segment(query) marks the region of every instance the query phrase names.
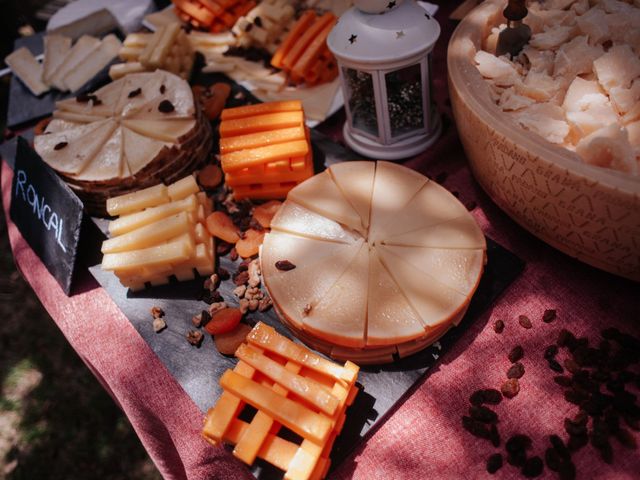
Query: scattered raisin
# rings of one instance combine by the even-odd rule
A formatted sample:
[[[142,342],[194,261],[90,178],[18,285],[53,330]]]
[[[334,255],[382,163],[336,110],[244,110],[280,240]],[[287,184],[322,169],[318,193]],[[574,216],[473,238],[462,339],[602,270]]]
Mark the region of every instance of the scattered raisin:
[[[528,329],[532,328],[532,323],[530,319],[525,315],[519,315],[518,320],[519,323],[523,328]]]
[[[501,391],[503,396],[510,399],[514,397],[518,394],[520,389],[518,379],[510,379],[503,383],[501,387]]]
[[[511,453],[517,451],[524,451],[528,449],[532,446],[532,441],[530,437],[524,434],[515,434],[508,439],[505,445],[507,452]]]
[[[563,362],[564,366],[570,373],[574,373],[575,374],[580,369],[579,365],[572,359],[568,358]]]
[[[577,451],[587,445],[588,441],[587,435],[572,435],[569,437],[568,446],[569,450],[573,452]]]
[[[586,435],[587,431],[586,426],[575,423],[569,418],[564,418],[564,427],[567,433],[571,436],[579,436]]]
[[[549,323],[553,322],[556,318],[557,314],[555,309],[546,309],[544,312],[543,317],[542,319],[544,323]]]
[[[279,270],[284,271],[288,271],[292,270],[296,268],[296,265],[287,260],[280,260],[275,263],[275,267]]]
[[[482,423],[472,418],[467,416],[462,417],[463,428],[476,437],[486,439],[490,439],[490,433],[488,427]]]
[[[558,471],[559,477],[562,480],[575,480],[576,476],[576,470],[575,466],[572,462],[569,461],[562,463]]]
[[[219,267],[218,270],[218,274],[220,278],[222,281],[227,280],[230,278],[230,273],[225,268]]]
[[[233,247],[230,252],[230,257],[231,261],[236,261],[239,257],[239,255],[235,247]]]
[[[164,99],[166,100],[161,101],[159,105],[158,106],[158,110],[162,113],[170,113],[174,111],[175,109],[174,105],[168,100]]]
[[[248,282],[249,278],[249,276],[248,271],[242,271],[240,272],[234,276],[233,280],[235,285],[237,286],[244,285]]]
[[[495,423],[498,421],[498,417],[496,413],[487,407],[481,406],[472,405],[469,410],[470,416],[475,420],[485,423]]]
[[[500,334],[504,331],[505,325],[503,321],[501,320],[496,320],[494,323],[493,328],[495,332],[495,333]]]
[[[533,478],[537,477],[542,474],[543,470],[543,462],[541,458],[537,456],[535,456],[526,460],[522,470],[523,475],[528,478]]]
[[[141,88],[136,88],[138,89],[133,90],[128,93],[128,98],[133,98],[139,96],[142,92]]]
[[[570,387],[572,384],[571,378],[567,376],[554,376],[553,381],[554,379],[554,382],[561,386],[566,387]]]
[[[164,84],[161,84],[160,88],[159,86],[159,90],[160,94],[164,94],[166,91],[166,86]]]
[[[561,458],[566,459],[570,458],[570,453],[564,443],[562,439],[557,435],[554,434],[550,436],[550,442],[553,448],[558,454]]]
[[[493,474],[499,470],[503,465],[503,459],[501,453],[495,453],[488,458],[487,464],[486,468],[488,473]]]
[[[54,150],[58,151],[64,148],[68,145],[68,142],[65,141],[57,143],[54,147]]]
[[[550,345],[545,349],[544,354],[544,358],[547,359],[554,358],[557,354],[559,350],[557,346],[555,345]]]
[[[616,439],[625,447],[633,450],[637,450],[637,443],[635,438],[627,429],[619,428],[614,434]]]
[[[564,373],[564,369],[562,367],[559,362],[558,362],[554,359],[548,359],[548,364],[550,368],[554,371],[558,373]]]
[[[560,457],[559,453],[553,448],[547,448],[545,452],[545,462],[548,468],[555,472],[559,471],[562,463],[562,459]]]
[[[524,355],[524,351],[522,346],[518,345],[513,348],[508,355],[508,359],[513,363],[514,363],[522,359]]]
[[[495,423],[490,425],[490,440],[492,444],[496,448],[500,446],[501,441],[499,433],[496,425]]]
[[[481,405],[484,403],[484,399],[483,390],[478,390],[474,392],[473,392],[469,399],[469,402],[473,405]]]
[[[496,405],[500,403],[502,399],[502,395],[499,390],[493,389],[482,389],[484,399],[484,403],[490,404],[492,405]]]
[[[510,367],[507,373],[507,378],[512,379],[518,379],[522,377],[524,375],[525,371],[524,366],[521,362],[517,362]]]
[[[574,344],[576,340],[574,335],[569,331],[563,328],[560,332],[556,343],[560,347],[569,347]]]

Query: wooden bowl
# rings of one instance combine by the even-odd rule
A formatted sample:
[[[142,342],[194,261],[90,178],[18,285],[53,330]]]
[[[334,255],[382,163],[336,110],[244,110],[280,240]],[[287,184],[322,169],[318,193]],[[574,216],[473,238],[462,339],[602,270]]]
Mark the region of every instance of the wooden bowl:
[[[488,85],[475,66],[474,56],[493,27],[504,22],[502,13],[507,1],[488,0],[472,11],[459,25],[451,38],[448,49],[449,88],[456,124],[473,173],[480,184],[497,205],[523,227],[547,243],[567,254],[593,266],[636,281],[640,281],[640,178],[586,164],[573,152],[552,144],[536,134],[526,131],[511,121],[490,98]]]

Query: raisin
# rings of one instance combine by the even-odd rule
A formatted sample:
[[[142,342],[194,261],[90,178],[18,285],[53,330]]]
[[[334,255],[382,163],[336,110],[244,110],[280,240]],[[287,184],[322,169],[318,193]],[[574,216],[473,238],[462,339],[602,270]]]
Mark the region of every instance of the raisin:
[[[249,280],[249,276],[248,271],[242,271],[240,272],[234,276],[233,281],[236,286],[238,286],[245,285],[248,281]]]
[[[508,359],[513,363],[514,363],[522,359],[524,355],[524,351],[522,347],[523,346],[517,345],[510,351],[508,355]]]
[[[545,359],[549,359],[553,358],[557,355],[558,351],[558,347],[555,345],[550,345],[545,349],[544,353],[544,357]]]
[[[483,390],[477,390],[470,396],[469,401],[472,405],[482,405],[484,402],[484,397]]]
[[[296,268],[296,265],[287,260],[280,260],[275,263],[275,267],[279,270],[284,271],[288,271],[292,270]]]
[[[544,323],[549,323],[553,322],[556,318],[556,310],[554,309],[546,309],[544,312],[543,317],[542,319]]]
[[[558,373],[562,373],[565,371],[562,367],[559,362],[558,362],[554,359],[548,359],[548,364],[550,368],[554,371]]]
[[[189,330],[186,335],[187,340],[190,344],[199,348],[201,346],[204,336],[201,331],[193,330]]]
[[[548,468],[555,472],[559,471],[562,463],[562,459],[560,457],[559,453],[553,448],[547,448],[545,452],[545,462]]]
[[[530,319],[525,315],[519,315],[518,320],[519,323],[523,328],[528,329],[532,328],[532,323]]]
[[[573,452],[577,451],[587,445],[588,441],[587,435],[571,435],[567,444],[569,451]]]
[[[567,347],[575,343],[576,340],[574,335],[569,331],[563,328],[560,332],[556,343],[560,347]]]
[[[233,247],[230,251],[230,257],[231,261],[235,261],[238,259],[239,255],[235,247]]]
[[[575,390],[566,390],[564,393],[564,397],[567,402],[577,405],[579,405],[584,401],[586,400],[585,396],[581,394]]]
[[[581,436],[586,435],[587,431],[586,426],[577,424],[573,422],[568,418],[564,418],[564,427],[567,433],[571,436]]]
[[[498,420],[497,414],[493,411],[486,407],[474,405],[470,407],[469,412],[470,416],[474,419],[484,423],[496,423]]]
[[[164,316],[165,314],[162,308],[161,308],[157,306],[153,306],[150,310],[150,312],[153,318],[160,318]]]
[[[537,477],[542,474],[544,466],[541,457],[535,456],[526,460],[522,470],[523,475],[528,478],[533,478]]]
[[[500,403],[502,399],[502,395],[499,390],[493,389],[482,389],[484,399],[484,403],[490,404],[492,405],[496,405]]]
[[[564,462],[560,467],[558,471],[559,477],[562,480],[575,480],[576,476],[576,470],[575,465],[571,462]]]
[[[550,442],[553,448],[558,454],[561,458],[566,459],[570,458],[570,453],[565,445],[563,441],[559,436],[554,434],[550,436]]]
[[[164,99],[166,100],[161,101],[159,105],[158,106],[158,110],[162,113],[170,113],[174,111],[175,109],[174,105],[168,100]]]
[[[221,280],[228,280],[230,277],[230,273],[225,268],[219,267],[218,270],[218,274]]]
[[[613,450],[609,442],[605,441],[606,442],[603,442],[601,446],[597,447],[603,461],[608,464],[613,464]]]
[[[575,374],[576,372],[580,370],[580,369],[579,365],[572,359],[568,358],[562,363],[564,363],[564,367],[570,372]]]
[[[504,331],[505,325],[503,321],[501,320],[496,320],[498,321],[494,322],[493,328],[495,332],[495,333],[500,334]]]
[[[160,94],[164,94],[166,90],[166,86],[164,84],[161,84],[160,88],[159,86],[159,90]]]
[[[579,425],[586,426],[589,418],[586,412],[581,410],[576,415],[573,419],[572,422],[575,424]]]
[[[68,142],[63,141],[58,143],[54,146],[54,150],[58,151],[64,148],[68,145]]]
[[[524,434],[515,434],[508,439],[505,446],[507,452],[512,453],[518,451],[524,451],[528,449],[532,446],[532,441],[530,437]]]
[[[490,433],[488,428],[483,423],[476,420],[472,418],[467,416],[462,417],[463,428],[476,437],[486,439],[490,439]]]
[[[637,443],[635,438],[627,429],[619,428],[614,435],[618,442],[628,449],[637,450]]]
[[[133,90],[128,93],[128,98],[132,98],[136,97],[142,93],[142,92],[141,88],[136,88],[138,89]]]
[[[510,367],[507,373],[507,378],[512,379],[518,379],[522,377],[524,375],[525,371],[524,366],[521,362],[517,362]]]
[[[500,446],[501,440],[496,424],[491,424],[490,429],[490,440],[492,444],[496,448]]]
[[[572,383],[571,379],[567,376],[554,376],[553,381],[554,379],[554,382],[561,386],[565,387],[569,387],[573,384]]]
[[[488,473],[492,474],[498,471],[503,465],[503,459],[501,453],[495,453],[488,458],[487,464],[486,468]]]
[[[523,450],[518,450],[520,451],[510,452],[507,457],[507,462],[512,465],[518,467],[523,466],[526,461],[526,452]]]
[[[501,387],[501,391],[504,397],[509,398],[509,399],[514,397],[518,394],[520,389],[518,379],[510,379],[503,383]]]

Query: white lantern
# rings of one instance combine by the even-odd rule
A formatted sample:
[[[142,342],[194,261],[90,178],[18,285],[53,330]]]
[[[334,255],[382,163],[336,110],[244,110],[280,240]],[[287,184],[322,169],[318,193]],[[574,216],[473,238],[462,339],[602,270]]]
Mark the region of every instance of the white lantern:
[[[337,59],[345,102],[347,118],[343,131],[345,140],[352,149],[368,157],[394,160],[414,155],[429,147],[440,135],[441,125],[431,94],[430,69],[430,54],[440,34],[439,23],[413,0],[354,0],[355,6],[344,13],[329,35],[327,42],[329,48]]]

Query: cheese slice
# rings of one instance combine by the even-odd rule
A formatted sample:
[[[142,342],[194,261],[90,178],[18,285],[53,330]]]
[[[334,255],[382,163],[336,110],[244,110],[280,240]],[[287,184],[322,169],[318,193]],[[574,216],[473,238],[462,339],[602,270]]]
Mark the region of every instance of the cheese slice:
[[[362,230],[363,228],[360,216],[347,201],[327,170],[307,180],[290,191],[287,198],[327,218],[347,226],[355,230]]]
[[[335,253],[324,257],[314,262],[307,263],[289,271],[280,271],[275,266],[275,262],[283,259],[272,256],[266,256],[262,261],[262,270],[266,288],[272,297],[281,299],[278,305],[279,311],[292,323],[301,328],[305,310],[308,306],[318,302],[337,281],[356,255],[362,248],[363,240],[350,244],[335,244]]]
[[[181,262],[190,258],[195,253],[195,244],[192,237],[187,234],[184,234],[168,243],[151,247],[123,252],[104,254],[102,262],[102,269],[107,270],[134,271],[143,267],[152,267]]]
[[[132,175],[134,175],[142,169],[164,149],[170,145],[158,140],[141,135],[127,128],[122,126],[124,147],[123,152],[125,160]]]
[[[63,91],[67,89],[63,79],[71,72],[85,59],[94,53],[100,46],[101,42],[97,38],[86,35],[82,35],[73,46],[68,53],[61,65],[55,70],[50,79],[50,84]]]
[[[81,174],[84,181],[103,181],[121,178],[123,173],[122,168],[122,131],[120,127],[117,127],[92,160],[84,169],[78,173]]]
[[[57,119],[61,119],[81,124],[98,122],[106,119],[102,116],[80,113],[75,113],[70,111],[60,110],[55,110],[53,113],[53,117]]]
[[[160,88],[163,82],[164,76],[163,72],[145,72],[139,73],[131,73],[119,81],[123,81],[124,85],[115,109],[116,113],[126,116],[136,111],[151,100],[160,96]]]
[[[38,62],[30,51],[25,47],[21,47],[13,52],[5,58],[5,63],[10,67],[12,71],[25,85],[33,94],[37,96],[49,90],[49,86],[42,81],[43,70],[42,65]]]
[[[371,161],[356,161],[354,162],[343,162],[332,165],[328,170],[333,179],[341,192],[355,211],[359,214],[363,228],[368,230],[369,224],[370,210],[375,172],[375,162]]]
[[[162,76],[156,75],[158,73],[150,74],[159,77],[158,95],[151,98],[145,103],[136,108],[130,108],[122,114],[131,118],[157,120],[159,117],[163,119],[195,118],[195,107],[193,94],[190,85],[178,76],[166,71],[162,71]],[[160,104],[165,101],[169,101],[173,108],[172,112],[162,112],[159,110]],[[152,80],[155,86],[156,80]]]
[[[462,203],[447,190],[434,181],[428,181],[410,201],[406,206],[399,210],[391,221],[378,230],[378,239],[383,240],[388,237],[438,224],[456,218],[466,215],[468,212]]]
[[[115,197],[109,198],[106,203],[106,208],[109,214],[113,216],[126,214],[142,210],[148,207],[152,207],[170,202],[167,186],[163,184],[160,184]]]
[[[44,45],[43,76],[43,81],[48,84],[51,78],[51,77],[57,68],[63,63],[66,56],[70,51],[72,43],[72,39],[61,35],[52,34],[44,37],[43,41]]]
[[[114,116],[115,112],[115,107],[120,97],[124,84],[124,80],[119,80],[110,83],[92,93],[98,101],[96,102],[92,99],[86,102],[78,101],[77,97],[70,98],[56,102],[57,109],[84,115],[88,115],[98,117],[107,117]]]
[[[378,246],[371,250],[370,254],[367,332],[367,346],[395,345],[425,336],[425,332],[423,324],[419,316],[411,306],[380,260],[377,252]]]
[[[439,281],[462,294],[467,295],[476,288],[482,273],[485,255],[482,249],[451,249],[393,246],[380,246],[375,247],[392,254],[405,261],[424,273],[435,278]]]
[[[311,304],[311,309],[306,316],[303,316],[303,330],[308,331],[316,335],[320,334],[323,338],[341,346],[352,347],[364,347],[365,343],[368,291],[369,250],[369,245],[363,241],[358,253],[338,280],[323,296]]]
[[[101,251],[104,253],[113,253],[144,248],[159,244],[176,237],[187,231],[193,229],[193,225],[189,222],[188,217],[186,212],[181,212],[173,216],[168,217],[124,234],[105,240],[102,245]]]
[[[70,129],[78,126],[83,125],[81,123],[73,122],[57,118],[53,118],[48,124],[45,130],[45,132],[49,134],[51,133],[55,133]]]
[[[412,265],[383,249],[378,249],[380,259],[400,288],[411,305],[420,316],[424,325],[431,328],[449,321],[464,308],[468,305],[468,298],[437,280],[433,277],[422,272]]]
[[[486,249],[486,241],[482,232],[473,218],[468,213],[460,217],[432,226],[426,227],[390,237],[382,242],[384,245],[396,245],[441,248],[482,249]]]
[[[338,223],[314,212],[292,201],[286,201],[272,220],[271,225],[272,229],[313,238],[327,240],[344,243],[352,243],[356,237],[350,232],[346,230]]]
[[[139,119],[124,119],[123,125],[141,135],[159,140],[165,142],[178,142],[185,136],[192,131],[196,124],[195,119],[163,119],[159,120]]]
[[[46,135],[42,135],[34,137],[34,147],[46,163],[56,170],[68,174],[76,174],[84,169],[102,147],[117,127],[116,122],[110,119],[77,127]]]
[[[171,184],[167,188],[167,192],[172,202],[183,199],[193,194],[200,192],[200,188],[194,176],[192,175],[187,175],[187,176]]]
[[[368,240],[373,243],[381,239],[384,234],[383,228],[389,223],[394,220],[396,216],[409,202],[428,180],[425,176],[403,166],[383,161],[377,161],[371,205],[371,213]]]
[[[97,74],[116,57],[121,46],[120,40],[114,35],[110,34],[101,41],[100,46],[65,75],[62,81],[66,88],[72,92],[77,91]]]

